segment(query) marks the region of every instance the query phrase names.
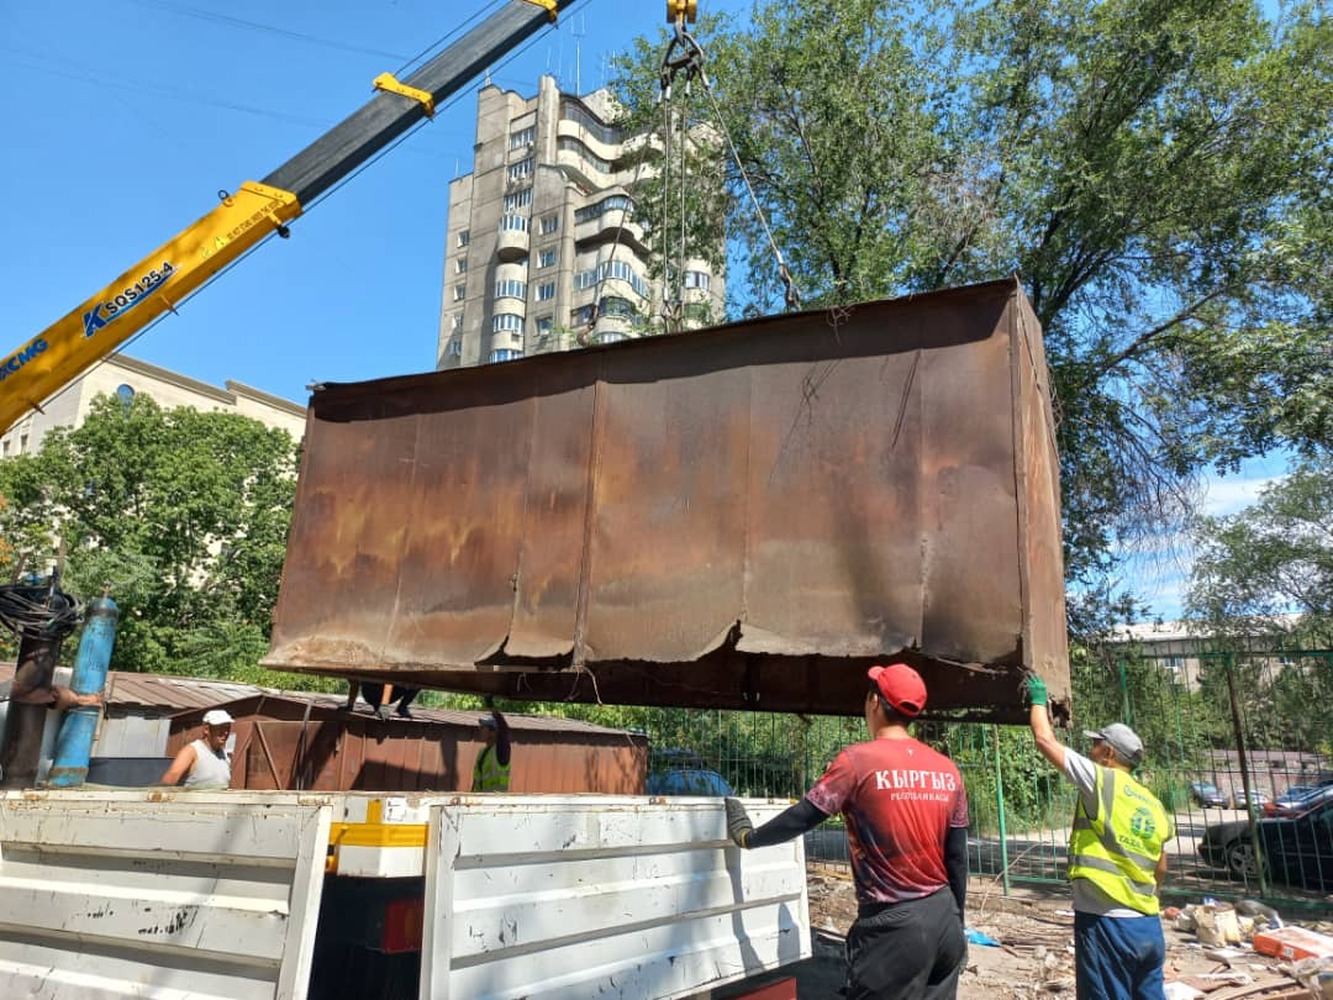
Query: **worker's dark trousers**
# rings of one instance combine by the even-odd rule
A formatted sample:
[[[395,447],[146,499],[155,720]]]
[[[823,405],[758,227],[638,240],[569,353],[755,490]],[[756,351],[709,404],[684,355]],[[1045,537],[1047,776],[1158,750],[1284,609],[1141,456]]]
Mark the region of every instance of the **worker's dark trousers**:
[[[967,951],[962,922],[951,891],[946,887],[926,898],[878,907],[863,906],[847,937],[848,980],[845,995],[848,1000],[954,1000]]]

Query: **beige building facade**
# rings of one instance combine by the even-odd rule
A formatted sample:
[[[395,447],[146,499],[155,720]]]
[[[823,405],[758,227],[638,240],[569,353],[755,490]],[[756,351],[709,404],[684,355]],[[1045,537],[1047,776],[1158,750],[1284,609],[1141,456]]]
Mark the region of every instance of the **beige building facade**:
[[[297,442],[304,436],[306,410],[304,406],[230,380],[221,388],[118,353],[106,359],[67,385],[44,404],[42,412],[32,411],[0,436],[0,458],[36,453],[45,435],[57,426],[81,426],[95,398],[105,394],[127,399],[143,393],[165,409],[189,406],[201,411],[226,411],[253,418],[270,427],[287,430]]]
[[[656,153],[647,135],[627,136],[612,126],[614,108],[606,90],[579,97],[560,92],[553,77],[543,76],[536,96],[529,99],[489,84],[480,89],[473,171],[450,184],[437,367],[442,369],[492,362],[640,336],[662,330],[662,285],[651,276],[652,247],[634,213],[633,184],[655,169]],[[724,278],[702,259],[687,259],[681,269],[680,310],[684,328],[722,320],[725,302]]]

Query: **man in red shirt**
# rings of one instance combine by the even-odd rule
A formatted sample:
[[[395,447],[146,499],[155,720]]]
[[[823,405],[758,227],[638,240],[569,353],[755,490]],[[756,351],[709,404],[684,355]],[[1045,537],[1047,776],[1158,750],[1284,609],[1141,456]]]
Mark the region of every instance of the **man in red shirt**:
[[[729,836],[742,848],[766,847],[798,837],[838,812],[846,821],[859,914],[847,935],[847,1000],[943,1000],[955,997],[966,953],[963,919],[967,874],[967,804],[961,776],[951,760],[910,736],[907,726],[926,705],[926,688],[919,674],[905,663],[871,667],[864,713],[871,740],[844,748],[802,801],[755,830],[738,799],[726,799]]]

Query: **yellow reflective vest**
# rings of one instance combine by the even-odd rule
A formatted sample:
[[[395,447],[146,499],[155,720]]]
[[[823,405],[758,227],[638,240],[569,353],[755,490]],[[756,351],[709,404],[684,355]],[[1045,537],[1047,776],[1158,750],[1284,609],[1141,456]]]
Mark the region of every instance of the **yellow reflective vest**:
[[[509,765],[501,765],[493,747],[483,746],[474,764],[472,784],[472,792],[507,792],[509,787]]]
[[[1117,904],[1147,915],[1159,913],[1155,870],[1164,844],[1174,833],[1171,819],[1155,796],[1126,772],[1097,765],[1095,791],[1098,803],[1097,816],[1089,816],[1080,794],[1070,841],[1069,878],[1086,878]]]

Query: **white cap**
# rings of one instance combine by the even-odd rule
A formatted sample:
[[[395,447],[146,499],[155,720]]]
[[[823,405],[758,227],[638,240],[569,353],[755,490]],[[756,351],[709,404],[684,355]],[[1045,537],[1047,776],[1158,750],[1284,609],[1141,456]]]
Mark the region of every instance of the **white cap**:
[[[232,724],[234,720],[230,714],[224,710],[220,709],[212,709],[205,713],[202,720],[204,724],[209,726],[226,725]]]

